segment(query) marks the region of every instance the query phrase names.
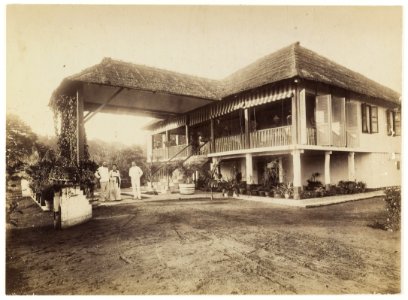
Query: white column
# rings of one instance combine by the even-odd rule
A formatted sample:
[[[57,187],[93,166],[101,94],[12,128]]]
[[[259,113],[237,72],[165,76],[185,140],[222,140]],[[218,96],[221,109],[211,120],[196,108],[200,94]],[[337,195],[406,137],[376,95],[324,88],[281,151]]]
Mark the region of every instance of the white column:
[[[175,138],[176,145],[179,145],[179,134],[177,134],[176,133]]]
[[[151,162],[153,159],[152,155],[153,151],[152,148],[153,150],[153,137],[152,135],[148,135],[147,138],[147,162]]]
[[[212,161],[210,164],[210,169],[212,173],[214,171],[215,174],[216,172],[217,171],[213,170],[216,165],[217,167],[218,162],[219,164],[219,159],[214,157],[213,156]]]
[[[302,187],[301,176],[301,161],[300,154],[301,154],[300,150],[295,150],[292,152],[293,166],[293,181],[294,195],[294,199],[299,199],[299,191],[300,193]]]
[[[246,181],[247,185],[252,184],[253,182],[253,161],[252,154],[248,153],[245,155],[246,163]]]
[[[299,143],[302,144],[307,144],[307,133],[306,114],[306,93],[305,89],[302,89],[299,93],[299,117],[300,123],[298,128],[299,128],[300,139]]]
[[[324,182],[327,188],[331,183],[330,174],[330,155],[333,153],[330,151],[326,151],[325,153],[324,170]]]
[[[354,181],[355,179],[355,154],[354,152],[350,152],[348,155],[348,176],[350,181]]]
[[[283,161],[282,157],[279,157],[278,161],[279,175],[279,183],[283,183]]]
[[[212,117],[210,120],[210,150],[211,152],[215,152],[215,139],[214,124],[214,120]]]
[[[245,146],[246,148],[250,148],[250,137],[249,130],[250,132],[249,123],[249,110],[250,109],[246,108],[244,110],[244,117],[245,131],[244,135],[245,141]]]
[[[165,133],[160,135],[162,136],[162,148],[166,148],[165,143],[167,140],[167,134]]]
[[[186,143],[188,146],[189,142],[189,126],[187,125],[185,125],[185,129]]]

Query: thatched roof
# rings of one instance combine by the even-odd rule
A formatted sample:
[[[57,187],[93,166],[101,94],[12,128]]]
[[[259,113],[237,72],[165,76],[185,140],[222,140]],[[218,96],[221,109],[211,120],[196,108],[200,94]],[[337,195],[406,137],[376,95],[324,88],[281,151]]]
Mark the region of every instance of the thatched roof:
[[[218,99],[219,92],[217,87],[220,83],[215,80],[194,76],[152,67],[125,62],[108,58],[104,58],[101,63],[86,69],[78,74],[68,77],[68,81],[75,81],[98,84],[122,87],[133,89],[189,96],[207,99]]]
[[[262,58],[236,72],[222,80],[214,80],[146,66],[105,58],[102,62],[64,80],[60,87],[70,83],[77,83],[81,82],[123,87],[132,89],[166,93],[176,95],[188,96],[212,100],[219,100],[232,95],[268,84],[296,77],[327,84],[364,95],[400,104],[400,94],[360,74],[342,66],[314,52],[303,47],[297,42]]]
[[[295,77],[299,77],[308,80],[325,83],[333,86],[338,87],[364,95],[389,101],[396,103],[400,103],[400,95],[396,92],[360,74],[338,64],[314,52],[303,47],[299,43],[295,43],[257,60],[253,63],[237,71],[223,80],[224,96],[230,95],[271,83]]]

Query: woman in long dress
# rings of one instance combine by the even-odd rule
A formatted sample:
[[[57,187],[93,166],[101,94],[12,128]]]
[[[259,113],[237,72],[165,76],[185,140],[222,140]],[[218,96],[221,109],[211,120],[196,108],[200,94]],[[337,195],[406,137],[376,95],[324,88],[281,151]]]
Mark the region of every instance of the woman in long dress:
[[[109,197],[111,201],[116,201],[121,200],[121,193],[120,189],[121,179],[119,170],[117,169],[117,165],[115,164],[113,164],[112,169],[109,174],[110,179],[109,182],[110,190],[109,188],[110,193],[110,197]]]

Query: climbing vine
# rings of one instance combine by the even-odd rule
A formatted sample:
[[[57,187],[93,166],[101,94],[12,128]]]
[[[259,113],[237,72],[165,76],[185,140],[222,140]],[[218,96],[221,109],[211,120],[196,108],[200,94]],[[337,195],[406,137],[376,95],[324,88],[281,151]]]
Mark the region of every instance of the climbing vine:
[[[55,133],[57,137],[58,151],[58,155],[67,159],[66,162],[70,166],[74,166],[75,164],[77,153],[77,144],[76,140],[77,134],[77,113],[76,109],[77,105],[76,97],[72,96],[60,95],[54,99],[51,104],[51,109],[53,110],[54,118],[54,123]]]
[[[57,147],[58,145],[57,160],[55,166],[50,175],[51,179],[55,180],[70,181],[81,185],[85,188],[93,186],[94,180],[94,173],[97,167],[96,163],[90,160],[89,159],[89,154],[88,147],[86,143],[86,137],[84,132],[84,153],[81,161],[77,162],[77,153],[78,149],[77,144],[77,99],[75,96],[59,95],[53,98],[50,105],[53,112],[55,133],[57,137]]]

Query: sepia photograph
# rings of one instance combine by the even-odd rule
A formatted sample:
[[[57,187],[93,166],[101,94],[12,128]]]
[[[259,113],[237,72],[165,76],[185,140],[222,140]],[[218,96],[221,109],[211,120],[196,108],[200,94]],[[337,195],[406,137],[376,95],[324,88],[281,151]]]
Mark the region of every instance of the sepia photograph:
[[[402,295],[402,224],[401,219],[403,56],[403,6],[347,6],[251,4],[220,5],[64,4],[5,4],[5,171],[4,295],[298,295]]]

